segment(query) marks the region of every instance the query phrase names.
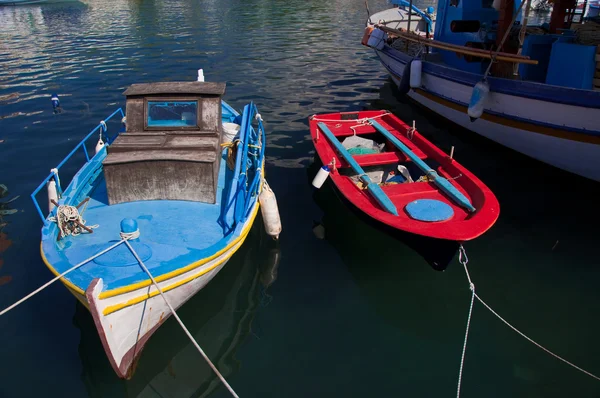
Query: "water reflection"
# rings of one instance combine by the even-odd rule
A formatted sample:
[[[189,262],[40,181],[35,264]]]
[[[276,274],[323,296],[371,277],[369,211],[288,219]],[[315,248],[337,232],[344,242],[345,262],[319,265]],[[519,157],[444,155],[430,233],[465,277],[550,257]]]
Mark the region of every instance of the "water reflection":
[[[2,275],[1,271],[4,264],[4,260],[2,257],[2,253],[6,251],[12,245],[12,241],[8,238],[8,234],[4,232],[5,227],[9,224],[9,216],[16,213],[17,209],[12,208],[11,203],[18,199],[18,196],[8,199],[9,193],[8,189],[5,184],[0,184],[0,286],[9,283],[13,278],[9,275]]]
[[[236,374],[242,365],[236,357],[236,351],[251,333],[253,320],[257,310],[263,303],[266,285],[273,282],[280,253],[274,254],[278,249],[271,244],[261,225],[255,225],[243,246],[209,284],[178,310],[178,314],[208,356],[227,380]],[[183,396],[206,397],[223,386],[192,344],[174,319],[168,319],[150,339],[136,365],[135,373],[130,381],[118,379],[108,362],[89,312],[77,302],[77,310],[73,322],[82,331],[79,351],[83,369],[82,379],[90,396],[104,397]],[[260,217],[255,223],[261,223]]]
[[[265,121],[268,142],[266,174],[277,195],[284,229],[280,272],[257,273],[266,258],[280,258],[276,250],[257,255],[256,240],[248,240],[222,273],[182,309],[182,317],[221,369],[228,371],[243,396],[309,396],[321,393],[349,396],[446,396],[454,391],[469,294],[462,270],[454,263],[444,273],[434,272],[415,251],[364,223],[341,205],[320,211],[313,201],[305,169],[314,159],[307,118],[310,114],[387,108],[406,121],[416,120],[419,131],[446,152],[454,145],[456,159],[480,177],[496,194],[501,203],[500,221],[487,233],[467,246],[478,291],[514,321],[562,352],[579,353],[578,362],[587,368],[599,354],[597,312],[600,274],[595,247],[599,213],[594,211],[599,189],[451,125],[400,97],[371,50],[360,45],[366,15],[364,2],[334,1],[236,0],[87,0],[83,2],[0,9],[0,148],[0,178],[14,193],[26,196],[97,122],[124,103],[123,90],[134,82],[195,79],[197,68],[203,68],[208,81],[227,81],[225,99],[238,110],[250,100],[255,101]],[[78,307],[72,328],[74,298],[57,284],[40,299],[15,311],[8,322],[0,323],[1,333],[12,343],[0,345],[0,355],[21,362],[4,368],[0,395],[107,396],[139,396],[167,386],[178,393],[208,394],[216,381],[177,325],[170,319],[149,342],[131,382],[118,381],[106,358],[89,314]],[[597,396],[597,384],[566,375],[563,369],[476,309],[464,388],[465,396],[563,395],[577,386],[579,396]],[[10,251],[13,279],[0,296],[6,307],[51,278],[39,257],[39,219],[30,204],[23,211],[10,216]],[[315,239],[310,230],[313,211],[325,214],[327,242]],[[58,93],[64,112],[54,116],[50,100],[51,93]],[[372,12],[389,7],[387,0],[369,0]],[[530,369],[540,372],[539,382],[533,380]]]
[[[366,222],[339,199],[334,191],[333,184],[326,184],[313,195],[323,211],[322,223],[326,241],[334,247],[347,267],[365,299],[370,303],[374,312],[384,318],[386,322],[414,338],[448,342],[457,335],[439,332],[456,323],[456,318],[462,309],[462,294],[456,277],[461,277],[458,272],[442,273],[432,270],[422,256],[404,243]],[[457,297],[459,302],[452,302],[451,297]],[[418,300],[406,300],[411,296]],[[452,263],[451,268],[460,265]],[[448,310],[457,308],[457,312]],[[440,311],[442,305],[446,310]]]

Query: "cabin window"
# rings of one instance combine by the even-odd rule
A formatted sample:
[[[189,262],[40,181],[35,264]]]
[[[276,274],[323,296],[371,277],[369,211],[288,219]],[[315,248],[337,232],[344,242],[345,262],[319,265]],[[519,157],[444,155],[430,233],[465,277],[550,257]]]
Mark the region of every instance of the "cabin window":
[[[196,128],[198,124],[198,101],[147,101],[147,127],[164,128],[176,127],[179,128]]]

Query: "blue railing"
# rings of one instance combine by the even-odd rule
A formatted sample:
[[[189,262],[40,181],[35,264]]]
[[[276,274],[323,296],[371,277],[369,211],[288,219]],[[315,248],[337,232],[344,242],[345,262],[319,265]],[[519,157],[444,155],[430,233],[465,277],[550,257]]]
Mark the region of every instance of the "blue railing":
[[[265,139],[265,134],[262,120],[258,119],[258,128],[256,131],[252,125],[252,121],[256,116],[258,112],[257,108],[252,102],[245,107],[242,118],[241,131],[248,132],[242,144],[241,150],[236,160],[236,175],[239,175],[237,183],[234,216],[234,222],[237,224],[244,221],[250,213],[250,209],[253,202],[252,197],[256,196],[260,187],[259,184],[262,179],[262,165],[264,157]],[[250,181],[247,179],[250,172],[254,173]]]
[[[262,181],[262,172],[266,142],[266,137],[264,127],[261,118],[258,118],[258,131],[252,130],[255,135],[255,142],[260,143],[257,147],[250,148],[249,150],[253,157],[255,175],[248,191],[248,197],[246,203],[246,210],[244,214],[244,219],[250,215],[252,201],[248,200],[253,196],[257,196],[260,189],[260,184]],[[254,109],[257,113],[257,109],[254,105]],[[260,134],[260,141],[258,138]]]
[[[100,123],[60,162],[40,184],[30,196],[37,210],[37,211],[43,222],[46,222],[46,217],[43,213],[37,200],[36,196],[53,177],[56,183],[58,196],[61,197],[63,192],[58,175],[60,168],[66,164],[77,152],[81,148],[85,154],[86,163],[90,161],[90,157],[86,145],[88,140],[101,129],[103,134],[105,134],[105,143],[110,144],[119,135],[119,131],[111,137],[106,136],[107,129],[105,122],[111,120],[116,115],[120,113],[121,117],[125,116],[121,108],[119,108]]]
[[[432,28],[433,22],[431,19],[430,15],[424,12],[413,4],[412,5],[412,10],[417,14],[424,20],[427,22],[427,26],[428,30],[431,34]],[[411,8],[411,5],[409,1],[405,0],[395,0],[391,3],[396,4],[402,6],[406,8]]]

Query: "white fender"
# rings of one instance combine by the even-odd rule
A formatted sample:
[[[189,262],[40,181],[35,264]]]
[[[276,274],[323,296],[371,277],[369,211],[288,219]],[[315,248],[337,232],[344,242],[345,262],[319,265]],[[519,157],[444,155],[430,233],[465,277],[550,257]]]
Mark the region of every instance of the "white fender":
[[[282,227],[279,213],[275,194],[274,194],[265,179],[263,188],[259,196],[259,200],[261,208],[261,211],[265,228],[267,234],[277,240],[282,230]]]
[[[417,88],[421,87],[421,79],[422,65],[422,61],[419,59],[415,59],[411,61],[410,78],[410,87],[413,88]]]
[[[56,185],[56,181],[52,177],[47,183],[48,204],[49,212],[51,213],[55,207],[56,206],[52,203],[52,199],[53,200],[58,203],[58,195]]]
[[[101,139],[100,137],[95,147],[95,153],[97,154],[105,145],[106,144],[102,141],[102,137]]]
[[[329,166],[325,165],[321,167],[316,175],[313,180],[312,183],[313,186],[318,189],[322,187],[323,184],[329,176],[330,172]]]

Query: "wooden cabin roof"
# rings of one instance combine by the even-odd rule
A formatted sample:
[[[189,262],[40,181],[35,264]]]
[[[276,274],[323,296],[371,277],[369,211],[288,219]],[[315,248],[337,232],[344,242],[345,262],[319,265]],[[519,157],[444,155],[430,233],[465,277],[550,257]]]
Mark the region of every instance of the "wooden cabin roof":
[[[193,82],[165,82],[147,83],[133,84],[127,88],[123,94],[127,96],[149,95],[162,94],[166,95],[173,94],[194,94],[215,95],[222,96],[225,92],[226,83],[191,81]]]

